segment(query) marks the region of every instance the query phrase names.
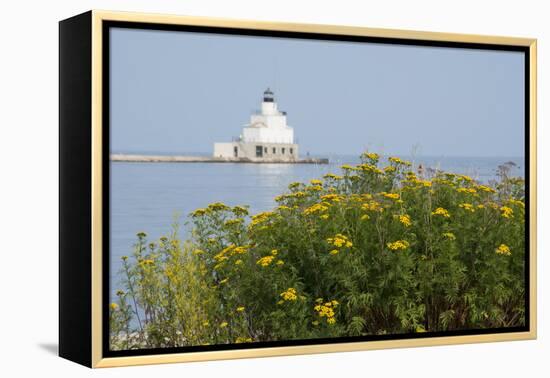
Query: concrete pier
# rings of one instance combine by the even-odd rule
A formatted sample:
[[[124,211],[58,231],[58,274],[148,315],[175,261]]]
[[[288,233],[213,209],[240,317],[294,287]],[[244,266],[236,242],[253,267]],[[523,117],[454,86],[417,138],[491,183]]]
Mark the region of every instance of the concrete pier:
[[[271,163],[278,164],[328,164],[329,162],[328,158],[306,158],[298,159],[293,161],[272,159],[255,161],[248,158],[226,158],[202,156],[175,156],[153,155],[141,155],[119,154],[112,154],[109,159],[114,162],[135,162],[158,163],[240,163],[263,164],[267,164]]]

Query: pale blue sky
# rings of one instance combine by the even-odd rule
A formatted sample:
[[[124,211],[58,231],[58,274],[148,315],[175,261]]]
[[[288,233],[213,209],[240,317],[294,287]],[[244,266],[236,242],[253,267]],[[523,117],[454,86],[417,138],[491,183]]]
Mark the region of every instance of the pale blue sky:
[[[114,28],[111,33],[111,152],[188,153],[211,153],[213,142],[230,141],[232,136],[239,135],[252,110],[259,108],[263,90],[269,86],[274,90],[280,109],[288,112],[288,124],[294,127],[302,154],[357,154],[366,149],[389,154],[408,155],[416,145],[418,154],[442,156],[524,156],[524,53],[481,50],[252,37]]]

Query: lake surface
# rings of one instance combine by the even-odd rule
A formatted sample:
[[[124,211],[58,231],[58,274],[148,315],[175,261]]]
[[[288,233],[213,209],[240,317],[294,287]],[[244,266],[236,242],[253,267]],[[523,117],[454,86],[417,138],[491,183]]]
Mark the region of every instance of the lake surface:
[[[332,156],[330,164],[324,165],[300,164],[254,164],[232,163],[133,163],[111,162],[111,208],[110,215],[111,237],[110,247],[111,287],[111,300],[115,298],[115,294],[119,281],[118,274],[121,264],[121,255],[131,255],[137,232],[143,231],[147,233],[149,240],[156,240],[163,235],[168,234],[175,216],[179,213],[182,236],[188,231],[184,223],[189,213],[212,202],[222,202],[228,205],[249,205],[252,213],[271,209],[275,204],[274,197],[286,191],[289,183],[296,181],[304,182],[320,177],[329,172],[340,173],[339,167],[343,164],[359,164],[358,157]],[[524,176],[523,158],[504,157],[496,158],[418,157],[414,159],[402,157],[417,164],[456,173],[466,174],[482,182],[487,182],[495,178],[495,172],[498,165],[511,161],[518,166],[512,173],[518,176]]]

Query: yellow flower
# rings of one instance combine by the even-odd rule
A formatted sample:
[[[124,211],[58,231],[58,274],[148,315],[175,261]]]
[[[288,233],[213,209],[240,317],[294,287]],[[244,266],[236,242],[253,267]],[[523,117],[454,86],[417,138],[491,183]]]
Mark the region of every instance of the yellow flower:
[[[473,205],[469,203],[461,203],[463,204],[459,204],[459,207],[467,211],[471,212],[475,212],[475,209]]]
[[[370,216],[367,214],[363,214],[365,215],[362,215],[360,219],[362,220],[366,220],[370,219]]]
[[[239,259],[235,261],[235,265],[240,265],[244,262],[240,259]]]
[[[284,261],[282,260],[278,260],[276,263],[277,266],[281,266],[284,265]]]
[[[246,207],[242,206],[234,206],[232,210],[233,213],[238,216],[245,216],[249,214],[248,210]]]
[[[193,254],[196,255],[200,255],[205,253],[203,250],[197,249],[195,250],[194,250]]]
[[[363,203],[361,206],[362,210],[369,211],[382,212],[385,210],[379,205],[381,204],[375,201],[371,200],[371,201]]]
[[[311,181],[310,179],[310,183],[313,185],[321,185],[324,183],[320,180],[316,179],[312,179]]]
[[[314,310],[320,318],[326,318],[327,324],[333,324],[336,322],[334,309],[339,305],[339,302],[336,300],[329,301],[331,302],[322,303],[322,298],[318,298],[315,302],[319,303],[314,306]]]
[[[247,343],[252,342],[252,338],[241,337],[237,337],[236,341],[234,342],[238,344],[239,343]]]
[[[320,218],[325,220],[329,218],[329,215],[328,214],[324,214],[320,216]]]
[[[316,320],[311,323],[315,326],[318,326],[319,325],[319,321]]]
[[[328,243],[334,246],[339,248],[342,247],[350,248],[354,245],[353,244],[349,239],[349,238],[342,234],[336,234],[335,237],[326,239]]]
[[[343,177],[332,173],[328,173],[323,176],[326,179],[340,180],[344,178]]]
[[[380,194],[387,198],[395,200],[398,200],[400,197],[401,196],[397,193],[393,193],[381,192]]]
[[[209,326],[209,322],[207,321],[205,321],[201,324],[206,327],[207,326]]]
[[[271,249],[271,255],[276,256],[278,254],[278,250],[277,249],[273,249],[272,251]]]
[[[228,323],[224,321],[224,323],[223,321],[220,325],[220,328],[224,328],[227,327]]]
[[[362,154],[362,157],[367,158],[373,161],[378,161],[379,157],[380,156],[376,153],[370,152],[366,152]]]
[[[502,206],[500,209],[502,213],[500,214],[504,217],[510,219],[508,218],[513,218],[513,209],[509,207],[505,206]]]
[[[305,215],[309,215],[317,213],[324,212],[328,210],[328,206],[327,206],[323,203],[317,203],[305,209],[303,212]]]
[[[399,215],[399,221],[406,227],[410,227],[412,224],[412,220],[411,222],[410,216],[405,214],[406,215]]]
[[[472,188],[467,188],[461,187],[456,190],[460,193],[476,194],[476,189]]]
[[[401,165],[410,166],[413,164],[409,163],[411,162],[405,161],[397,157],[389,157],[388,160],[392,163],[396,164],[397,165]]]
[[[502,255],[506,255],[507,256],[511,255],[511,251],[509,247],[507,245],[503,244],[501,244],[496,250],[495,252],[498,254]]]
[[[220,284],[224,284],[228,282],[229,278],[224,278],[226,279],[222,279],[220,282]]]
[[[225,221],[224,225],[227,226],[237,225],[240,224],[244,222],[244,219],[240,218],[235,218],[237,219],[230,219],[226,221]]]
[[[445,232],[447,233],[443,233],[443,236],[448,239],[451,240],[456,240],[456,236],[453,233],[449,232]]]
[[[446,218],[448,218],[450,217],[450,213],[445,209],[441,207],[437,207],[432,213],[432,215],[438,215],[442,216]]]
[[[388,248],[391,250],[404,250],[408,248],[410,244],[409,243],[408,241],[404,240],[397,240],[397,241],[389,243],[387,243]]]
[[[238,312],[242,312],[246,309],[245,308],[244,306],[239,306],[241,307],[237,307],[236,310]]]
[[[297,298],[297,293],[296,289],[292,288],[288,288],[287,290],[280,294],[284,301],[295,301]]]
[[[256,264],[263,266],[261,267],[266,267],[270,265],[274,258],[274,256],[265,256],[257,260]]]
[[[336,249],[334,249],[329,252],[331,255],[335,255],[339,253],[340,252]]]
[[[110,309],[113,311],[117,310],[119,306],[115,303],[111,303],[110,305]]]
[[[340,202],[341,198],[342,199],[340,195],[332,193],[333,194],[327,194],[320,197],[322,201],[336,202]]]
[[[508,202],[509,204],[518,206],[522,208],[525,208],[525,203],[522,201],[521,200],[509,199]]]
[[[199,208],[192,212],[191,215],[193,217],[199,217],[205,215],[207,211],[205,210],[207,209]]]
[[[487,192],[490,193],[494,193],[497,192],[493,189],[487,186],[482,185],[478,185],[476,188],[481,191]]]

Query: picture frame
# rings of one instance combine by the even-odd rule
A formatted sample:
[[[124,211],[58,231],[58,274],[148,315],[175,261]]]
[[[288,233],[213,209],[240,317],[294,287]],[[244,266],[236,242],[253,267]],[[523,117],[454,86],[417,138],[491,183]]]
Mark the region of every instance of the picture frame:
[[[537,199],[536,140],[536,39],[383,29],[345,26],[265,22],[181,16],[102,11],[93,10],[59,22],[59,52],[60,202],[59,293],[59,356],[88,367],[104,367],[319,353],[535,339],[536,335],[536,223]],[[211,36],[248,36],[267,39],[296,39],[330,43],[347,42],[388,46],[431,47],[461,50],[517,52],[521,54],[523,65],[523,116],[525,200],[524,303],[524,324],[516,327],[387,334],[287,340],[201,345],[111,350],[109,329],[112,288],[109,252],[111,244],[111,163],[113,159],[111,147],[112,97],[109,89],[113,79],[110,55],[112,28],[176,33],[180,32],[205,33]],[[254,159],[268,153],[268,145],[253,157],[234,156],[249,163],[262,163]],[[283,153],[299,154],[291,139]],[[303,163],[323,164],[323,158],[308,158]],[[264,102],[272,102],[271,91],[265,91]],[[156,160],[166,162],[170,157],[154,155]],[[223,155],[206,158],[220,163]],[[121,161],[131,161],[131,157],[121,157]],[[229,155],[237,148],[232,143]],[[287,164],[287,160],[270,162]],[[226,161],[235,162],[232,158],[223,157]]]

